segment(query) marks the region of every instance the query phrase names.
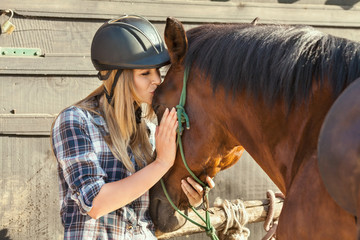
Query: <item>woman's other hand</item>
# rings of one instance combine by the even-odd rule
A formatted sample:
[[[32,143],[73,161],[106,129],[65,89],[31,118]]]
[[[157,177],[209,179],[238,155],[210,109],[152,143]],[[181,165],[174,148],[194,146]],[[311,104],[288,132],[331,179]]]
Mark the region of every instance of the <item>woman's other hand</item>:
[[[193,179],[191,177],[187,177],[186,179],[181,180],[181,186],[184,192],[188,199],[191,206],[195,207],[199,207],[203,200],[204,190],[202,186]],[[215,185],[214,181],[208,176],[207,175],[206,180],[206,181],[209,187],[212,189]]]
[[[174,107],[171,111],[167,108],[164,113],[161,120],[160,124],[157,128],[155,134],[155,141],[157,156],[156,161],[169,168],[174,164],[176,153],[176,131],[178,124],[177,119],[177,115]]]

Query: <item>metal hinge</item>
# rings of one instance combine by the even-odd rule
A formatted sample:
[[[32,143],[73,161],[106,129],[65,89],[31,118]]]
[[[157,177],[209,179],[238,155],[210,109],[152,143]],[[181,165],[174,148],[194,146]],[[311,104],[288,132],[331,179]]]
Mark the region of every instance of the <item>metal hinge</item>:
[[[42,53],[40,48],[18,48],[4,47],[0,47],[0,57],[40,57]]]

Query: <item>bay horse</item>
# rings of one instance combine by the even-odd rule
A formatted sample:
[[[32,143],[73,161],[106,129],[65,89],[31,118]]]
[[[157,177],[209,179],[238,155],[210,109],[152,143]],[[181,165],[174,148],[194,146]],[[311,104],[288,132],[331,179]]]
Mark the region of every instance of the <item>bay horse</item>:
[[[190,69],[185,108],[190,120],[190,130],[185,130],[182,137],[186,160],[191,170],[203,181],[206,175],[213,177],[221,170],[233,165],[239,158],[243,146],[253,158],[286,196],[277,231],[277,239],[356,239],[356,218],[336,204],[326,190],[319,172],[317,157],[317,150],[319,133],[326,114],[339,94],[353,81],[360,76],[360,44],[346,39],[329,35],[307,26],[239,24],[202,25],[185,32],[182,23],[173,18],[167,18],[165,30],[165,39],[171,59],[171,65],[162,84],[156,90],[154,102],[167,107],[172,107],[178,104],[183,83],[184,69]],[[163,232],[172,231],[182,226],[185,220],[176,213],[170,205],[158,183],[151,191],[151,200],[150,213],[157,228]],[[180,186],[180,180],[189,176],[178,153],[173,167],[164,177],[165,184],[174,203],[186,212],[188,208],[188,204]]]

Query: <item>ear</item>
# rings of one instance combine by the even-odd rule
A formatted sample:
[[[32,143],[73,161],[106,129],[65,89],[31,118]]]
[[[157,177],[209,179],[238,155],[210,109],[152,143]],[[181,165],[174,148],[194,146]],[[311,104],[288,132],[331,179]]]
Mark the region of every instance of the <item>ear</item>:
[[[184,57],[187,50],[188,45],[185,31],[181,22],[174,18],[168,17],[166,22],[165,33],[165,42],[167,46],[171,60],[172,65],[173,64],[182,61]]]

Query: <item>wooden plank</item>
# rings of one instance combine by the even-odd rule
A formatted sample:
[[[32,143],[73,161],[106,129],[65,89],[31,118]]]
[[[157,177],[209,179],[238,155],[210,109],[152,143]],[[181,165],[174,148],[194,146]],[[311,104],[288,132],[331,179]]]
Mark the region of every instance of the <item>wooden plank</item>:
[[[258,200],[252,201],[243,201],[246,209],[246,214],[248,217],[248,224],[258,222],[262,222],[266,219],[269,207],[269,200],[264,199],[263,201]],[[159,239],[166,239],[203,232],[205,230],[201,228],[188,221],[178,230],[171,232],[167,233],[163,233],[158,230],[156,234]],[[220,232],[226,223],[226,214],[223,208],[215,207],[210,209],[210,217],[212,226]],[[278,219],[280,215],[283,205],[283,199],[276,199],[274,205],[274,220]],[[189,218],[200,224],[204,225],[202,220],[193,212],[189,212]],[[200,209],[199,214],[204,217],[206,213]],[[262,204],[257,204],[260,202]],[[238,220],[241,221],[241,219]]]
[[[330,34],[335,36],[344,38],[355,41],[359,42],[360,38],[360,30],[355,28],[340,28],[322,27],[316,27],[316,29],[325,33]]]
[[[0,88],[2,92],[0,96],[0,114],[9,114],[14,111],[17,114],[27,114],[31,113],[44,114],[56,114],[66,107],[84,98],[103,83],[94,76],[90,77],[72,76],[68,77],[64,76],[22,76],[16,75],[6,76],[8,75],[0,76]]]
[[[23,75],[54,75],[71,76],[75,75],[96,77],[97,72],[92,65],[90,57],[88,54],[71,54],[67,53],[59,54],[48,53],[43,57],[0,57],[0,75],[16,74]],[[319,30],[336,36],[345,38],[356,41],[360,38],[360,31],[356,31],[355,29],[348,29],[320,28],[318,27]]]
[[[97,79],[97,75],[98,71],[94,67],[88,54],[55,53],[50,53],[44,55],[40,57],[16,57],[12,56],[8,57],[0,57],[0,75],[16,74],[21,75],[52,75],[71,76],[78,75],[88,77],[92,77]],[[162,74],[164,77],[164,72],[166,66],[160,69]]]
[[[1,47],[13,47],[36,48],[40,48],[42,52],[46,56],[50,56],[49,53],[68,53],[79,57],[86,56],[86,57],[90,56],[90,48],[92,39],[97,29],[103,24],[104,20],[92,21],[76,19],[72,19],[30,18],[14,17],[11,21],[16,27],[14,31],[11,35],[6,35],[4,34],[0,35],[0,43]],[[4,15],[0,17],[0,24],[6,21],[8,17]]]
[[[31,135],[50,136],[51,125],[56,115],[46,114],[0,114],[0,135]]]
[[[173,16],[184,22],[248,22],[252,20],[256,17],[260,17],[263,23],[273,23],[302,24],[318,26],[331,26],[360,27],[360,8],[356,6],[345,11],[340,6],[311,4],[280,4],[276,3],[232,2],[174,1],[137,1],[135,5],[133,1],[110,2],[104,1],[76,1],[76,7],[74,7],[74,1],[52,1],[39,0],[35,1],[9,1],[2,4],[1,9],[11,8],[18,14],[24,16],[50,17],[65,18],[102,19],[109,19],[114,18],[124,13],[129,13],[141,15],[153,21],[164,21],[167,16]]]
[[[349,9],[353,6],[360,6],[360,3],[356,2],[356,0],[355,1],[343,0],[246,0],[246,2],[270,3],[274,3],[293,4],[308,4],[327,5],[335,5],[340,6],[345,9]],[[236,2],[240,2],[243,0],[231,0],[229,1]],[[120,0],[114,0],[117,1],[122,1]],[[207,0],[210,1],[212,0]]]
[[[64,21],[42,20],[40,24],[44,22],[54,22],[54,24],[47,24],[57,29],[49,36],[45,31],[38,35],[36,31],[31,35],[31,31],[15,32],[4,40],[4,45],[13,47],[20,46],[33,47],[37,46],[42,48],[44,56],[40,57],[0,57],[0,75],[14,74],[29,75],[52,75],[73,76],[75,75],[95,77],[97,73],[92,65],[90,57],[90,47],[93,31],[93,27],[90,23],[80,25],[85,28],[83,32],[77,33],[70,30],[60,39],[62,29],[67,25],[76,25],[75,22],[67,23]],[[360,31],[355,28],[342,28],[316,27],[321,31],[342,37],[357,41],[360,39]],[[21,26],[26,29],[27,23],[22,21]],[[194,25],[184,25],[188,29],[194,27]],[[46,39],[54,38],[56,36],[54,40],[50,41]],[[161,32],[164,26],[159,26]],[[33,24],[32,19],[29,25]],[[39,39],[37,42],[33,39]],[[54,52],[47,52],[49,51],[56,51]]]
[[[84,75],[95,76],[97,73],[92,64],[89,55],[83,54],[53,54],[49,53],[44,56],[40,57],[0,57],[0,74],[26,74],[35,75],[40,74],[47,75],[45,74],[62,75]]]

